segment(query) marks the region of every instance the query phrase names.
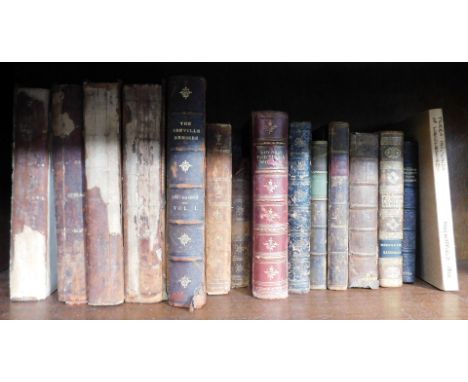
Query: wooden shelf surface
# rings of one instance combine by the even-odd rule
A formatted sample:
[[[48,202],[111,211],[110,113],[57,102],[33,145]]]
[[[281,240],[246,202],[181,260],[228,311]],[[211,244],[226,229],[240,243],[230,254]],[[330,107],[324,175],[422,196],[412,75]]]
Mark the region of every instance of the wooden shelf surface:
[[[422,281],[418,281],[413,285],[405,285],[401,288],[372,290],[355,289],[344,291],[315,291],[302,295],[290,295],[287,300],[269,301],[259,300],[251,296],[249,288],[234,289],[227,296],[209,296],[207,304],[203,309],[191,313],[187,310],[171,307],[165,302],[157,304],[128,304],[112,307],[71,306],[58,302],[56,292],[44,301],[36,302],[13,302],[9,301],[8,280],[8,272],[0,272],[0,319],[468,319],[468,261],[461,261],[459,266],[460,292],[443,292]]]

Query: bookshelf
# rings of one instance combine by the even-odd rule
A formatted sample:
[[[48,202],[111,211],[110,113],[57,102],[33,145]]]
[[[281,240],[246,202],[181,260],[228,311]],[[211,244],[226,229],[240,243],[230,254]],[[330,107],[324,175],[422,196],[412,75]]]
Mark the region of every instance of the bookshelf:
[[[255,299],[247,288],[236,289],[224,296],[209,296],[205,307],[192,313],[185,309],[174,308],[164,302],[157,304],[125,304],[113,307],[69,306],[58,302],[56,292],[44,301],[38,302],[9,302],[7,272],[0,273],[0,319],[185,319],[355,319],[468,319],[468,261],[459,262],[460,292],[442,292],[419,280],[413,285],[405,285],[401,288],[380,289],[375,291],[354,289],[345,291],[315,291],[302,295],[291,295],[285,300],[270,301]]]
[[[352,131],[366,131],[400,121],[429,108],[440,107],[444,109],[456,246],[458,260],[468,260],[468,166],[460,166],[466,159],[466,149],[468,141],[468,115],[465,108],[468,103],[468,64],[379,64],[375,63],[353,64],[224,63],[125,63],[14,64],[3,64],[0,76],[3,85],[0,91],[2,105],[0,137],[0,237],[5,245],[0,254],[0,271],[8,267],[8,252],[11,179],[11,157],[12,97],[14,85],[48,87],[56,83],[80,83],[85,80],[96,81],[111,81],[120,80],[124,83],[161,83],[161,79],[172,74],[192,74],[205,76],[208,84],[207,99],[207,122],[229,122],[233,125],[234,161],[239,160],[241,147],[246,142],[251,110],[273,109],[288,111],[291,120],[312,120],[318,139],[322,127],[331,120],[349,120]],[[54,318],[109,318],[117,317],[154,318],[315,318],[344,318],[345,314],[362,318],[372,318],[374,314],[380,314],[379,318],[406,318],[400,315],[413,311],[406,304],[418,304],[419,297],[427,296],[428,309],[421,312],[421,318],[444,318],[445,311],[440,310],[446,305],[451,313],[467,314],[456,302],[463,297],[468,268],[465,262],[461,262],[460,275],[461,292],[457,294],[439,292],[425,283],[405,287],[398,291],[369,291],[347,291],[341,297],[332,292],[317,292],[304,296],[292,296],[285,302],[274,304],[253,299],[245,290],[234,291],[227,297],[211,297],[207,307],[194,315],[162,305],[126,305],[115,308],[93,308],[81,307],[74,310],[57,303],[54,296],[42,303],[13,304],[8,301],[7,272],[1,272],[0,317],[19,318],[27,314],[48,315]],[[373,301],[366,313],[358,313],[359,298]],[[385,309],[392,305],[400,306],[401,310],[389,308],[390,317],[385,316]],[[317,307],[330,304],[323,312]]]

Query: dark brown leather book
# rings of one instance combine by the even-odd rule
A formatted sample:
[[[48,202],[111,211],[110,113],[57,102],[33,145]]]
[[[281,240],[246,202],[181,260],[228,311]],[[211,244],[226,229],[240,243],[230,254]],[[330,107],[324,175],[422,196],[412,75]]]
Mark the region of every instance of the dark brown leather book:
[[[329,188],[328,221],[328,274],[327,285],[328,289],[337,290],[343,290],[347,289],[348,283],[348,224],[349,202],[349,124],[345,122],[331,122],[329,125]]]
[[[164,174],[164,136],[162,126],[162,93],[160,85],[128,85],[123,88],[123,124],[122,128],[123,140],[123,163],[122,167],[123,183],[123,216],[124,238],[125,286],[125,302],[154,303],[162,301],[165,295],[165,283],[163,259],[165,255],[164,232],[165,213]]]
[[[233,176],[232,195],[232,227],[231,250],[232,254],[231,269],[231,288],[246,287],[250,285],[252,253],[251,250],[251,203],[252,197],[250,166],[247,160],[243,159]]]
[[[349,227],[349,287],[377,289],[379,285],[377,264],[378,260],[378,194],[379,174],[378,170],[379,138],[377,134],[363,133],[352,133],[350,139],[350,154]]]
[[[10,252],[10,299],[24,301],[45,299],[56,289],[56,255],[54,210],[49,138],[49,90],[33,88],[16,88],[14,96],[14,129],[12,195]]]
[[[207,146],[206,179],[207,184],[206,195],[206,286],[208,295],[219,295],[228,293],[231,286],[231,205],[232,183],[232,165],[231,124],[207,124]]]
[[[84,160],[82,87],[78,85],[60,85],[53,88],[51,114],[53,137],[53,159],[58,255],[58,284],[57,288],[59,301],[71,304],[87,303],[86,264],[86,257],[84,219],[84,175]]]
[[[124,271],[121,211],[121,163],[120,140],[120,85],[116,83],[84,83],[84,123],[86,194],[85,212],[86,232],[86,246],[88,257],[88,305],[115,305],[124,302]]]
[[[385,287],[397,287],[402,286],[402,256],[403,222],[404,171],[403,160],[404,136],[402,132],[398,131],[384,131],[380,133],[380,149],[379,204],[379,274],[380,286]]]
[[[288,154],[288,116],[285,112],[264,111],[252,113],[252,139],[253,145],[252,164],[253,186],[253,247],[252,292],[255,297],[265,299],[279,299],[288,297]]]

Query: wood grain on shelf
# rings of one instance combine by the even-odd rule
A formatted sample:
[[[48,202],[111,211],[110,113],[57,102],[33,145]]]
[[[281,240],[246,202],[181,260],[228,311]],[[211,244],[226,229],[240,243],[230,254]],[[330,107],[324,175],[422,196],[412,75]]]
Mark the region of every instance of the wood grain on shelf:
[[[401,288],[382,288],[378,290],[356,289],[344,291],[317,290],[303,295],[290,295],[288,299],[275,301],[261,300],[252,297],[249,288],[234,289],[226,296],[210,296],[205,307],[192,313],[172,307],[166,303],[150,304],[126,304],[111,307],[71,306],[58,302],[56,294],[40,302],[10,302],[8,295],[8,272],[0,272],[0,319],[468,319],[468,261],[459,262],[460,292],[442,292],[419,280],[413,285],[405,285]]]

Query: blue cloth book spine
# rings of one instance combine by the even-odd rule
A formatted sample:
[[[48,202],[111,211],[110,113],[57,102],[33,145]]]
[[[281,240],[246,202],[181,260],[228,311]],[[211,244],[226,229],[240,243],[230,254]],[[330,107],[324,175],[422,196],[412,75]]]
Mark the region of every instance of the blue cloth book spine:
[[[414,283],[415,279],[416,244],[417,213],[418,197],[418,147],[415,141],[406,140],[404,144],[404,207],[403,230],[403,242],[402,246],[403,266],[403,283]]]
[[[291,122],[289,132],[289,145],[288,200],[288,221],[289,227],[288,250],[288,278],[289,292],[294,293],[307,293],[310,289],[310,237],[311,221],[310,198],[310,158],[311,126],[310,122]]]

